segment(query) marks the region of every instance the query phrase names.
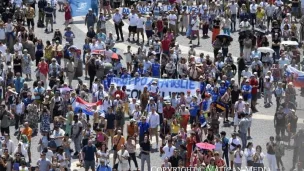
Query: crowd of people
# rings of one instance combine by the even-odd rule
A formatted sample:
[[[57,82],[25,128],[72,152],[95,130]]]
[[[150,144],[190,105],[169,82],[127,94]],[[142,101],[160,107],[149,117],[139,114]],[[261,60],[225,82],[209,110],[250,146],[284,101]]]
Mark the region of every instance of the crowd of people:
[[[283,159],[286,147],[293,146],[293,168],[298,167],[304,162],[303,149],[303,129],[297,129],[298,118],[296,114],[297,104],[297,91],[293,83],[296,78],[294,73],[290,73],[288,67],[302,69],[303,63],[300,58],[304,16],[300,20],[301,27],[296,22],[302,9],[299,0],[289,2],[275,1],[237,1],[231,0],[227,3],[198,1],[196,10],[188,11],[186,6],[193,6],[193,1],[182,2],[178,0],[159,3],[142,1],[138,3],[126,0],[123,5],[131,9],[130,14],[120,13],[121,1],[91,1],[92,6],[85,17],[85,24],[88,30],[83,48],[74,46],[75,35],[70,25],[72,21],[71,6],[61,0],[25,1],[3,1],[0,7],[1,14],[0,29],[0,114],[2,139],[0,153],[0,171],[27,171],[32,166],[40,171],[57,170],[70,170],[72,157],[79,158],[79,167],[100,171],[111,170],[126,171],[134,169],[144,171],[146,164],[148,171],[155,166],[165,169],[178,168],[183,169],[194,168],[211,171],[228,168],[238,171],[245,167],[262,168],[267,160],[270,171],[285,170]],[[264,101],[265,109],[275,105],[274,124],[275,132],[267,144],[253,144],[250,140],[257,137],[252,137],[251,129],[254,113],[258,112],[257,101]],[[168,79],[187,79],[201,83],[194,95],[190,90],[183,92],[175,92],[167,99],[161,96],[157,78]],[[115,77],[125,79],[144,77],[154,77],[152,84],[143,87],[139,98],[129,98],[125,86],[115,85],[112,81]],[[122,54],[115,46],[119,41],[124,41],[123,26],[128,23],[129,27],[127,40],[131,43],[140,43],[140,36],[143,41],[136,52],[132,52],[130,44]],[[196,53],[196,46],[192,44],[195,39],[200,43],[212,43],[214,56]],[[53,40],[46,40],[35,36],[35,27],[44,27],[46,33],[54,33]],[[78,108],[77,103],[78,98],[93,105],[102,102],[101,108],[92,107],[92,115],[88,115],[88,108]],[[176,38],[184,35],[190,39],[188,52],[182,52]],[[65,15],[65,26],[56,26],[56,14],[58,9]],[[229,49],[232,41],[239,41],[240,54],[230,54]],[[155,150],[160,153],[163,163],[158,164],[151,162],[151,155]],[[31,150],[37,150],[41,155],[38,161],[32,161]],[[148,5],[152,11],[146,15],[141,14],[138,9]],[[110,21],[114,22],[116,37],[106,27]],[[88,85],[84,79],[79,79],[77,86],[72,84],[74,78],[82,78],[83,74],[89,81]],[[41,136],[38,144],[31,144],[32,136]],[[230,133],[221,130],[221,124],[232,129]],[[172,5],[172,11],[163,10],[162,5]],[[239,34],[238,40],[232,40],[232,34]],[[17,136],[18,142],[12,141],[11,136]],[[53,27],[64,27],[63,33],[58,29]],[[208,33],[211,29],[213,35],[209,38]],[[15,128],[15,132],[11,132],[12,124]],[[236,62],[232,56],[239,56]],[[35,17],[38,13],[37,24]],[[139,166],[137,156],[141,162]],[[28,84],[33,80],[33,85]]]

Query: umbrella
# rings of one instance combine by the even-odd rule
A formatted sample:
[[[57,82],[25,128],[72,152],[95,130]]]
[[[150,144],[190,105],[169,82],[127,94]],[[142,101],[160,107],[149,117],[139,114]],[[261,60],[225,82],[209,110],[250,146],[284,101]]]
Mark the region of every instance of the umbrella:
[[[94,50],[93,49],[92,54],[104,54],[105,50]]]
[[[262,53],[272,53],[270,54],[274,53],[274,50],[272,48],[268,47],[258,47],[260,48],[256,49]]]
[[[233,41],[233,38],[230,36],[226,34],[220,34],[215,37],[221,40],[223,40],[225,38],[229,41],[231,41],[229,42]]]
[[[210,150],[211,150],[215,149],[215,145],[207,143],[197,143],[196,146],[201,149]]]
[[[112,55],[112,59],[117,59],[118,61],[119,58],[117,53],[113,53]]]
[[[68,87],[64,87],[59,89],[61,93],[72,91],[74,89],[72,89]]]
[[[297,46],[300,44],[298,42],[294,41],[284,41],[280,44],[288,46]]]

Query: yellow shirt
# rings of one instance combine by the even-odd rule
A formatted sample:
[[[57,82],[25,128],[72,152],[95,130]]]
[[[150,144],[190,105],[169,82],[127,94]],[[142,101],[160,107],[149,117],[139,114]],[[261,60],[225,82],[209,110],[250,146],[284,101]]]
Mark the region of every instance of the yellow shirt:
[[[265,13],[264,9],[259,10],[261,11],[257,11],[256,15],[257,19],[263,19],[264,15],[265,17]]]
[[[172,123],[171,126],[171,133],[175,134],[179,134],[178,133],[180,129],[180,126],[178,124],[176,125]]]
[[[44,57],[49,60],[53,59],[52,58],[52,51],[53,47],[51,46],[47,46],[49,47],[45,47],[45,56]]]
[[[26,18],[29,19],[34,19],[35,17],[35,12],[34,8],[30,7],[31,8],[26,8]]]

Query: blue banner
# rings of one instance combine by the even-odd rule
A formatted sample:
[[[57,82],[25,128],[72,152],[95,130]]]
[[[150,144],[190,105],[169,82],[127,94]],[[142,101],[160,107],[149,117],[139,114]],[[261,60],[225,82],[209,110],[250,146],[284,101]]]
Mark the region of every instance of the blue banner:
[[[85,16],[88,12],[89,8],[91,8],[91,0],[70,0],[70,4],[72,11],[72,15],[73,17],[80,16]]]
[[[143,90],[145,86],[147,86],[149,91],[151,84],[154,80],[157,80],[158,85],[157,85],[159,92],[162,97],[166,97],[170,96],[172,92],[178,93],[182,92],[186,93],[189,89],[190,90],[192,95],[196,94],[196,90],[200,87],[200,83],[195,81],[176,79],[158,79],[149,77],[131,78],[121,79],[123,78],[119,78],[113,77],[111,83],[121,86],[126,86],[127,90],[126,91],[129,98],[139,98],[141,93]]]

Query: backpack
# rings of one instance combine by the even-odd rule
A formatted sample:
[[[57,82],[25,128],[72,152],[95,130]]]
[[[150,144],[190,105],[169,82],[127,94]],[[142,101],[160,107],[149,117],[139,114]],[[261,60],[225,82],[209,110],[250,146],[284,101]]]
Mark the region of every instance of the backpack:
[[[110,170],[109,171],[111,170],[107,164],[106,167],[106,171]],[[96,171],[99,171],[99,169],[101,166],[102,165],[98,165],[98,168],[97,166]]]

